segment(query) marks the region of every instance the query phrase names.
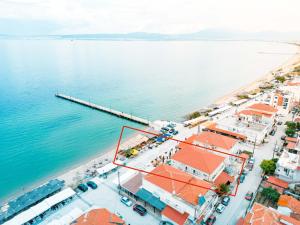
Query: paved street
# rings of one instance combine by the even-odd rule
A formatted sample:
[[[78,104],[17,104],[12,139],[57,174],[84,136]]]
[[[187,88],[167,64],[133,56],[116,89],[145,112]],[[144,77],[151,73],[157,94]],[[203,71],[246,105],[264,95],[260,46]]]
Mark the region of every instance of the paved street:
[[[269,136],[270,142],[259,146],[256,148],[254,156],[255,158],[255,165],[253,169],[246,177],[244,183],[241,183],[239,187],[238,192],[236,196],[231,198],[230,204],[229,204],[221,215],[216,213],[215,214],[217,217],[216,225],[235,225],[238,219],[244,215],[250,202],[244,199],[245,195],[249,191],[255,192],[259,185],[261,180],[261,170],[259,166],[263,159],[271,159],[272,157],[276,141],[277,139],[277,144],[280,144],[280,138],[284,133],[284,125],[280,125],[282,126],[278,126],[277,133],[273,136]]]
[[[98,184],[98,189],[94,190],[89,189],[86,193],[81,194],[80,197],[73,201],[68,205],[64,207],[56,213],[51,216],[45,220],[43,224],[47,224],[47,222],[52,220],[56,218],[59,218],[65,215],[73,209],[78,208],[84,211],[88,209],[91,205],[97,208],[106,208],[112,212],[116,214],[121,216],[126,222],[126,224],[135,225],[158,225],[160,220],[149,213],[145,216],[141,216],[137,213],[130,207],[125,206],[124,204],[120,202],[120,197],[117,191],[112,189],[102,182],[106,182],[106,180],[103,181],[99,178],[92,179]]]

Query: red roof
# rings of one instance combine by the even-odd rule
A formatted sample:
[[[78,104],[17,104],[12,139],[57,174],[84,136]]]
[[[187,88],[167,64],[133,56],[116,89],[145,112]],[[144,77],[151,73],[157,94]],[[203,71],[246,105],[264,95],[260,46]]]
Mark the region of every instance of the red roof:
[[[278,110],[270,105],[262,103],[258,103],[254,104],[248,107],[250,109],[256,110],[259,111],[263,111],[267,113],[269,112],[270,113],[276,113]]]
[[[194,205],[197,205],[199,196],[205,195],[212,186],[211,184],[207,182],[194,177],[191,175],[175,168],[171,166],[163,164],[157,167],[152,171],[151,170],[151,174],[147,174],[144,179],[172,194],[174,194],[186,201]]]
[[[299,214],[300,214],[300,201],[299,201],[291,196],[285,195],[281,195],[278,201],[277,205],[283,207],[287,207],[293,211],[294,213]]]
[[[183,225],[185,223],[189,216],[189,214],[185,212],[184,214],[183,212],[183,214],[179,212],[171,207],[167,205],[163,211],[160,213],[174,222],[179,225]]]
[[[219,134],[211,132],[206,131],[197,135],[193,135],[185,141],[191,143],[195,144],[202,143],[200,144],[218,147],[227,150],[229,150],[236,144],[237,140],[233,138]]]
[[[109,225],[113,224],[118,225],[125,225],[125,221],[120,218],[108,210],[104,208],[100,208],[98,209],[93,209],[76,219],[75,224],[78,225]]]
[[[184,144],[186,145],[181,145],[181,149],[178,152],[177,151],[171,159],[179,162],[183,164],[194,168],[204,172],[208,174],[211,174],[224,162],[225,158],[221,156],[215,154],[208,150],[188,144]]]
[[[291,142],[295,142],[296,143],[297,142],[297,138],[288,137],[287,136],[285,140]]]
[[[245,153],[243,153],[239,155],[241,157],[247,160],[248,158],[249,160],[249,155]]]
[[[272,176],[270,176],[267,180],[267,182],[283,188],[288,188],[288,182],[282,180],[276,177]]]
[[[295,225],[299,225],[300,221],[297,220],[289,216],[286,216],[281,214],[274,209],[272,208],[267,208],[267,207],[255,202],[250,212],[248,212],[244,219],[239,221],[239,225],[278,225],[287,224],[282,222],[284,221],[288,222],[291,224]]]
[[[259,116],[270,117],[273,115],[270,113],[262,112],[254,110],[246,109],[247,110],[243,110],[238,113],[238,115],[242,115],[255,116]]]
[[[296,147],[297,143],[293,142],[291,142],[289,141],[286,147],[286,148],[290,149],[294,149]]]
[[[217,187],[221,185],[222,184],[226,184],[228,182],[232,183],[234,181],[234,177],[231,176],[225,172],[222,172],[215,180],[214,182]]]

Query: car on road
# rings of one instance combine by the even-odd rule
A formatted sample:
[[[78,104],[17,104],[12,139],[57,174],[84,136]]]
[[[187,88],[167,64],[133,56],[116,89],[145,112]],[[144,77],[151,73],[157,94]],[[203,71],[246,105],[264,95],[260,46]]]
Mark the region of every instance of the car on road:
[[[124,196],[123,196],[120,201],[127,206],[130,207],[133,205],[133,202],[128,198]]]
[[[222,204],[220,202],[216,208],[216,212],[221,214],[225,209],[225,206]]]
[[[79,184],[77,187],[80,191],[85,192],[88,190],[88,186],[87,186],[84,184]]]
[[[241,174],[239,178],[239,182],[242,183],[244,182],[246,176],[243,174]]]
[[[269,135],[274,136],[276,132],[275,130],[271,130],[269,133]]]
[[[172,225],[174,224],[168,221],[160,221],[159,225]]]
[[[216,221],[216,216],[212,215],[207,219],[205,224],[208,225],[213,225]]]
[[[95,182],[91,181],[88,181],[87,184],[87,186],[93,189],[94,190],[95,188],[96,190],[98,186]]]
[[[229,196],[225,196],[225,198],[224,196],[221,202],[223,205],[228,206],[228,205],[230,201],[230,197]]]
[[[255,159],[256,158],[253,157],[249,158],[248,164],[249,163],[250,164],[254,164],[255,163]]]
[[[282,135],[284,136],[281,136],[281,140],[285,141],[286,137],[286,135]]]
[[[282,121],[278,121],[277,124],[278,125],[282,125],[284,123]]]
[[[135,211],[142,216],[146,215],[147,211],[144,207],[138,204],[136,204],[133,206],[133,210]]]
[[[248,191],[245,196],[245,199],[249,201],[251,201],[253,197],[253,192],[249,191]]]

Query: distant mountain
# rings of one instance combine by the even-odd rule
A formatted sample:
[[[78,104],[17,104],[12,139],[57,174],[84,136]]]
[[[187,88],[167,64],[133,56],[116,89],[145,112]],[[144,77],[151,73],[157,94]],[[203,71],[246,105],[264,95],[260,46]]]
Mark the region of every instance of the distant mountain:
[[[154,41],[167,40],[171,41],[172,40],[253,40],[276,41],[290,41],[292,42],[300,40],[300,32],[275,32],[271,31],[259,32],[245,32],[229,30],[215,29],[208,29],[193,33],[179,34],[166,34],[154,33],[138,32],[119,34],[110,33],[90,34],[77,34],[55,35],[41,35],[29,36],[3,35],[0,34],[0,38],[6,38],[39,39],[56,39],[79,40],[139,40]]]

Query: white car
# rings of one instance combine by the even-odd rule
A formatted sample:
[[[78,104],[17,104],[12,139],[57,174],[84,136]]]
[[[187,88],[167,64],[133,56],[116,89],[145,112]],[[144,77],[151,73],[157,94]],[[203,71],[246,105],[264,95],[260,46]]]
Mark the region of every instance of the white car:
[[[133,204],[133,202],[126,197],[122,197],[121,200],[122,203],[129,207],[131,207]]]
[[[225,207],[223,204],[219,203],[217,207],[216,208],[216,212],[220,213],[220,214],[224,211]]]

